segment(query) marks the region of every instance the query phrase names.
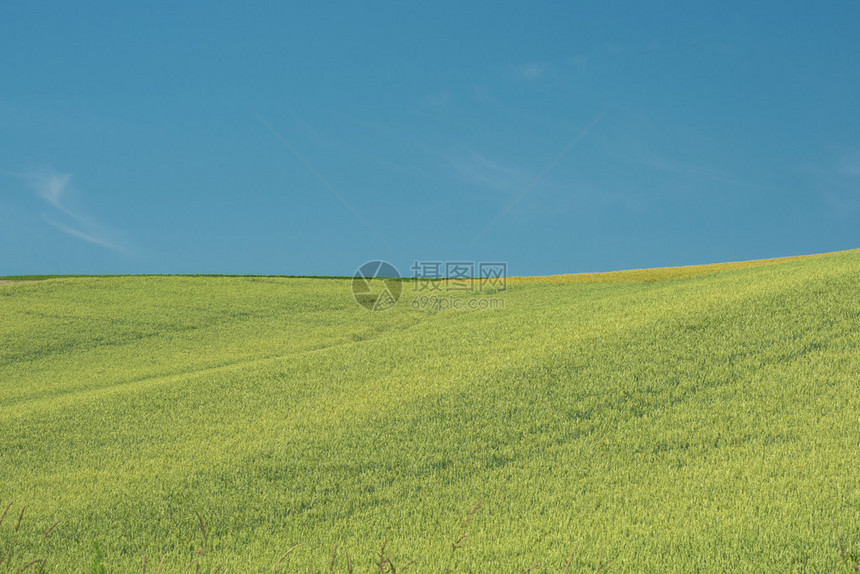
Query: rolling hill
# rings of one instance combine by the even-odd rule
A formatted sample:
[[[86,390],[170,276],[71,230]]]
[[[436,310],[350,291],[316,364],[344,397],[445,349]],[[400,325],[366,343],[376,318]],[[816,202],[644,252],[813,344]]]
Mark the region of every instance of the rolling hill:
[[[448,295],[443,306],[405,281],[400,302],[385,312],[368,312],[353,300],[349,279],[150,276],[56,278],[0,284],[0,513],[9,508],[0,528],[0,573],[47,556],[46,572],[89,572],[99,553],[108,572],[153,571],[163,557],[165,573],[198,563],[201,572],[330,571],[376,572],[412,563],[409,572],[556,572],[589,570],[612,561],[612,572],[851,571],[839,551],[838,528],[849,561],[860,558],[860,250],[814,256],[733,264],[584,275],[508,279],[506,290]],[[454,305],[469,300],[495,300],[494,305]]]

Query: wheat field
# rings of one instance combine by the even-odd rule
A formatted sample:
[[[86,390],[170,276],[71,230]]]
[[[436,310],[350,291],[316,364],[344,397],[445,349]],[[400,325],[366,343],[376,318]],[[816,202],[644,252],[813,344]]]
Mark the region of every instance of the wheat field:
[[[369,312],[354,302],[349,279],[319,278],[149,276],[52,278],[0,283],[0,515],[0,572],[524,572],[662,572],[717,571],[850,572],[860,553],[860,249],[811,257],[594,275],[510,279],[506,289],[484,294],[505,301],[495,309],[415,307],[409,281],[398,304],[385,312]]]

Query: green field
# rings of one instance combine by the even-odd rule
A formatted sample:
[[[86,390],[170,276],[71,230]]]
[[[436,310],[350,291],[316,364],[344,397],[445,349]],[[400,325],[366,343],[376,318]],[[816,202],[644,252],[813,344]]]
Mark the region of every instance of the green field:
[[[572,553],[570,572],[594,571],[601,560],[617,572],[852,572],[840,554],[835,525],[843,537],[847,559],[860,561],[860,320],[860,250],[804,258],[707,267],[508,280],[507,290],[483,295],[505,302],[493,309],[412,308],[413,284],[405,283],[401,303],[384,312],[369,312],[355,304],[347,279],[177,276],[60,278],[0,284],[0,513],[12,504],[0,528],[0,572],[15,572],[33,559],[49,558],[44,572],[91,572],[98,541],[107,572],[141,572],[145,556],[153,573],[164,557],[164,572],[225,572],[328,572],[336,545],[335,572],[377,572],[381,546],[398,573],[413,558],[409,572],[523,572],[562,572]]]

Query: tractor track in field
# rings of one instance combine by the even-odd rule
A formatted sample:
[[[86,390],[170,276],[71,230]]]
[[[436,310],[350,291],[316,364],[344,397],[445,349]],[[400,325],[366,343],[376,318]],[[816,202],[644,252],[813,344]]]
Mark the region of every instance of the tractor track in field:
[[[409,330],[424,322],[420,321],[395,329],[389,329],[367,339],[340,341],[291,351],[287,353],[244,358],[224,363],[173,372],[149,374],[103,386],[78,388],[59,393],[44,393],[34,396],[23,397],[0,405],[0,412],[11,417],[18,415],[25,416],[35,410],[43,411],[51,406],[45,405],[45,401],[64,400],[57,408],[62,408],[85,401],[129,391],[138,391],[146,388],[179,382],[191,378],[210,375],[215,373],[235,371],[257,366],[275,363],[311,353],[324,352],[352,345],[370,345],[393,336],[393,332]],[[358,360],[354,360],[347,368],[351,368]]]

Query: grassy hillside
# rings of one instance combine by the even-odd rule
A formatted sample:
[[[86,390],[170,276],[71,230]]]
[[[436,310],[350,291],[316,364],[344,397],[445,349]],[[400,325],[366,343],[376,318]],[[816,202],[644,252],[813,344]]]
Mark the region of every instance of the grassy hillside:
[[[0,528],[0,556],[12,554],[0,571],[48,555],[47,572],[90,572],[97,541],[108,573],[140,571],[147,555],[151,573],[164,555],[166,572],[177,572],[198,559],[201,571],[270,572],[279,561],[283,571],[327,571],[337,544],[335,571],[375,572],[381,546],[398,569],[415,557],[409,572],[522,572],[561,572],[574,549],[571,571],[594,570],[601,559],[618,572],[837,571],[842,567],[833,521],[847,542],[860,539],[860,250],[808,258],[603,275],[511,280],[493,310],[413,308],[408,283],[398,306],[371,314],[353,301],[348,279],[157,277],[63,278],[0,285],[0,512],[13,503]],[[847,556],[860,561],[856,543]]]

